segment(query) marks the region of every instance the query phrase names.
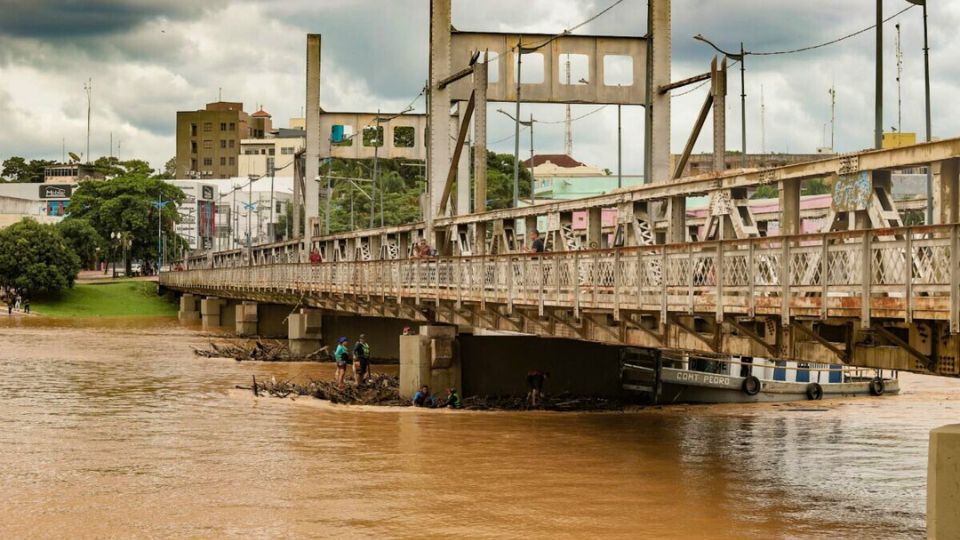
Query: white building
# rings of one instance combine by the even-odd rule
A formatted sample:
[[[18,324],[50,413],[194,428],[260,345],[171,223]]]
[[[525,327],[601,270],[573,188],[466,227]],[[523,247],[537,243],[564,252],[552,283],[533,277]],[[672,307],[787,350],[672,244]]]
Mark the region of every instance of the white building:
[[[14,224],[25,217],[29,217],[41,223],[57,223],[68,213],[69,199],[77,185],[71,184],[29,183],[2,183],[0,187],[0,227],[4,227]]]
[[[278,136],[274,138],[258,139],[244,139],[240,141],[240,154],[238,158],[238,176],[247,178],[251,175],[260,176],[269,176],[272,170],[276,175],[293,176],[294,160],[296,153],[305,147],[305,135],[301,135],[301,130],[289,130],[283,129],[278,132]]]

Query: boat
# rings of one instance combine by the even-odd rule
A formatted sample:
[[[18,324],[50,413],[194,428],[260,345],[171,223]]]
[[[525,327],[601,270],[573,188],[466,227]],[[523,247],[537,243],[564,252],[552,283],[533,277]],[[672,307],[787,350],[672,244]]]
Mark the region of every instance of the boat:
[[[640,395],[655,403],[735,403],[786,402],[867,396],[881,396],[897,394],[900,390],[896,371],[859,368],[840,364],[819,364],[788,360],[775,360],[757,357],[709,356],[701,353],[664,351],[656,349],[625,348],[621,351],[620,376],[622,388],[628,394]]]

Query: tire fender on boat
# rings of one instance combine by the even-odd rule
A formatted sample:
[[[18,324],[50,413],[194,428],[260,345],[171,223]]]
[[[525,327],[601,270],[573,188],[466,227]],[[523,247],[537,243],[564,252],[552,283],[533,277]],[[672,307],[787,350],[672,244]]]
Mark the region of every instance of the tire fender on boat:
[[[819,383],[814,382],[807,385],[806,392],[808,399],[813,400],[821,400],[823,396],[823,389]]]
[[[874,378],[869,384],[869,390],[871,395],[876,396],[880,396],[884,394],[885,389],[885,385],[883,380],[879,378]]]
[[[752,375],[745,378],[742,384],[741,388],[744,393],[751,396],[757,395],[762,389],[761,381],[755,376]]]

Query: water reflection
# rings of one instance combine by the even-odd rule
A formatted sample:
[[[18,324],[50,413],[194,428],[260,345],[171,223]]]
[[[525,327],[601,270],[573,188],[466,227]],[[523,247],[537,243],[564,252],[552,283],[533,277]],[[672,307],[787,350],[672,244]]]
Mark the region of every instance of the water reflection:
[[[629,414],[475,413],[459,411],[351,409],[324,407],[311,400],[254,399],[232,386],[247,383],[252,375],[290,378],[331,377],[330,366],[311,364],[263,364],[194,358],[190,347],[205,347],[209,337],[168,320],[65,322],[34,318],[0,322],[0,488],[0,535],[5,536],[412,536],[419,533],[495,538],[522,535],[536,537],[805,538],[830,532],[838,538],[922,536],[927,430],[958,418],[957,381],[911,377],[902,396],[803,406],[681,406]]]

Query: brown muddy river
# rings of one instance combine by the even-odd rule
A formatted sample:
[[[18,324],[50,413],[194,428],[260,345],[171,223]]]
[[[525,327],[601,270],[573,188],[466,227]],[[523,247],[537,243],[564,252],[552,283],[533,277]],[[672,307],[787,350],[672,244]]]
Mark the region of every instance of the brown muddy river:
[[[0,537],[425,537],[806,538],[923,538],[928,429],[960,420],[960,381],[904,375],[902,396],[787,406],[686,406],[613,414],[493,413],[325,407],[312,400],[255,399],[232,387],[249,382],[251,375],[286,377],[330,376],[328,365],[247,363],[194,357],[190,346],[205,347],[209,337],[167,319],[132,322],[60,322],[31,318],[0,321]]]

